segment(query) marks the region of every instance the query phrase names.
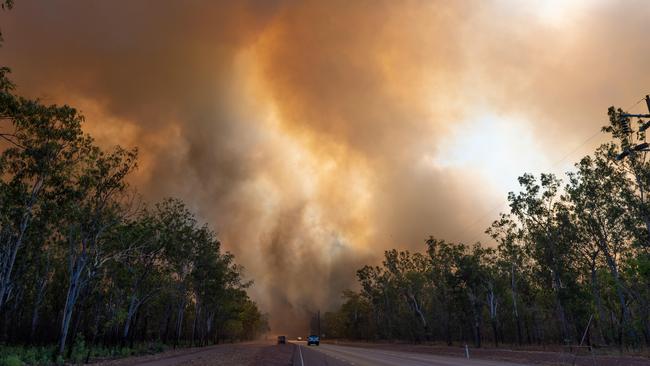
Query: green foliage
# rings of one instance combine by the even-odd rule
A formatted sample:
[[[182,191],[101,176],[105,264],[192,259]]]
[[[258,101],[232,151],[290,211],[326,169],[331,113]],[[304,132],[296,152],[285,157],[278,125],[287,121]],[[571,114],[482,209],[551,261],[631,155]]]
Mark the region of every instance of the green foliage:
[[[33,348],[30,349],[27,349],[23,354],[22,358],[21,358],[23,362],[29,365],[33,365],[37,364],[41,362],[41,357],[40,359],[37,350]]]
[[[588,343],[596,345],[638,346],[643,342],[650,346],[650,205],[648,198],[650,187],[650,164],[645,153],[631,152],[624,160],[615,160],[617,154],[645,138],[645,131],[628,134],[623,127],[624,122],[630,122],[620,109],[609,108],[610,123],[602,131],[611,134],[612,140],[575,164],[575,169],[567,174],[565,183],[553,174],[519,176],[520,191],[508,193],[509,211],[500,215],[487,231],[497,244],[488,246],[449,243],[430,237],[423,254],[386,250],[382,266],[365,266],[356,273],[362,290],[356,292],[344,291],[343,303],[337,311],[326,313],[323,318],[326,333],[333,337],[365,339],[443,340],[449,343],[472,340],[479,347],[484,340],[514,343],[578,343],[589,324]]]
[[[24,365],[19,356],[14,355],[8,355],[10,356],[6,356],[1,359],[0,360],[0,365],[3,366],[20,366]]]
[[[10,347],[4,346],[0,348],[0,359],[2,364],[10,364],[43,365],[48,365],[52,364],[53,354],[53,347],[28,347],[16,346]]]
[[[252,283],[244,281],[243,271],[231,253],[224,252],[215,232],[201,223],[181,200],[169,198],[150,206],[140,201],[128,184],[128,176],[137,166],[137,149],[101,149],[83,129],[84,117],[72,106],[49,105],[17,95],[7,67],[0,67],[0,172],[0,305],[6,346],[0,347],[0,366],[65,364],[85,362],[85,357],[104,358],[165,351],[166,344],[189,345],[252,339],[268,331],[268,319],[245,292]],[[587,325],[590,345],[650,346],[650,164],[647,154],[629,149],[646,138],[645,131],[625,132],[630,121],[619,108],[608,109],[609,124],[602,129],[612,140],[579,161],[563,181],[553,174],[524,174],[518,179],[520,190],[508,193],[509,210],[498,217],[487,231],[496,245],[454,243],[430,237],[420,252],[387,250],[380,265],[367,265],[356,271],[360,291],[344,291],[339,309],[322,314],[323,332],[330,337],[361,339],[400,339],[414,341],[474,342],[478,347],[485,341],[516,343],[579,343]],[[12,347],[31,342],[59,347]],[[0,9],[11,9],[13,1],[3,0]],[[622,150],[629,154],[622,160],[614,159]],[[70,332],[79,332],[70,346]]]
[[[75,364],[82,364],[88,353],[85,341],[82,334],[78,334],[76,338],[75,342],[73,346],[71,357],[71,361]]]
[[[157,352],[165,349],[164,342],[178,344],[210,344],[228,338],[232,340],[252,339],[269,329],[267,320],[245,291],[252,284],[243,280],[242,267],[236,264],[233,254],[223,252],[216,234],[206,225],[201,225],[181,200],[169,198],[151,206],[141,201],[128,184],[128,176],[137,166],[137,149],[125,149],[118,146],[110,150],[101,149],[82,128],[84,117],[71,106],[48,105],[16,95],[14,85],[8,78],[9,69],[0,66],[0,114],[3,123],[0,132],[0,268],[0,308],[8,322],[7,344],[58,344],[57,349],[16,353],[24,362],[45,364],[44,359],[80,363],[87,357],[127,356],[136,353]],[[79,332],[71,346],[70,332]],[[12,1],[4,1],[2,7],[11,8]],[[99,342],[109,347],[96,347]],[[143,342],[153,340],[150,346]]]

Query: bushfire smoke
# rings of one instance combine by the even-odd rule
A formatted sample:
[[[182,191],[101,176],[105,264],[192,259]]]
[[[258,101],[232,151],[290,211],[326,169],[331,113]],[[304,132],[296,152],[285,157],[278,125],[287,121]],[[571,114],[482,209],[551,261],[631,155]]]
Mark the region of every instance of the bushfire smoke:
[[[130,180],[149,201],[175,195],[190,203],[199,215],[217,230],[225,248],[234,253],[254,281],[253,296],[270,315],[274,332],[304,332],[311,312],[337,304],[341,290],[354,286],[354,271],[363,263],[372,263],[389,247],[420,249],[429,234],[454,240],[486,239],[479,234],[497,214],[485,215],[516,184],[515,177],[525,171],[563,171],[599,139],[581,143],[604,125],[606,108],[613,104],[626,108],[648,92],[650,47],[642,35],[647,33],[650,8],[643,2],[501,1],[330,1],[274,2],[132,1],[125,3],[90,1],[39,2],[18,0],[15,9],[0,16],[5,43],[0,50],[3,65],[11,66],[19,92],[53,103],[66,103],[80,108],[87,118],[86,129],[103,145],[139,146],[141,168]]]

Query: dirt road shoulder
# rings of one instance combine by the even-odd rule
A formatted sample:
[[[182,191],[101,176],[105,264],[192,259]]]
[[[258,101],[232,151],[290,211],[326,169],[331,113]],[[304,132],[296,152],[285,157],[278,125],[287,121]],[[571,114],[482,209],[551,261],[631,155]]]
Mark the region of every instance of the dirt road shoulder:
[[[224,344],[198,348],[177,349],[154,355],[139,356],[100,362],[93,364],[97,366],[175,366],[179,365],[186,366],[239,366],[243,365],[258,366],[287,366],[291,364],[291,358],[293,351],[293,345],[276,345],[270,342],[249,342],[245,343]]]
[[[595,364],[601,366],[650,366],[650,359],[644,357],[626,356],[597,356],[593,358],[589,355],[582,355],[576,356],[569,353],[541,351],[533,351],[519,350],[484,348],[480,349],[470,349],[470,357],[482,359],[541,365],[564,365],[591,366]],[[450,347],[434,345],[420,345],[393,343],[376,343],[354,342],[342,342],[335,342],[340,345],[373,349],[379,349],[392,351],[421,353],[448,356],[464,357],[464,349],[460,347]]]

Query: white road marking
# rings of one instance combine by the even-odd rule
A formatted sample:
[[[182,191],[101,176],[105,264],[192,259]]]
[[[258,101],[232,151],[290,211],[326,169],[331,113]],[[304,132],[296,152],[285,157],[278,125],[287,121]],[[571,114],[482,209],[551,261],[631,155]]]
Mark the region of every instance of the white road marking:
[[[304,366],[304,362],[301,350],[301,346],[299,345],[298,344],[300,358],[301,362],[301,366]]]

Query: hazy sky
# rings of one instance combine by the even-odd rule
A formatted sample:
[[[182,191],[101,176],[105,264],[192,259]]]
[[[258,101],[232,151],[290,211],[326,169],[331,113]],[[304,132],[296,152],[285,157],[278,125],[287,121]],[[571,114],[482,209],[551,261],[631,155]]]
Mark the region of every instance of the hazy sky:
[[[170,195],[181,198],[217,231],[226,248],[234,253],[255,283],[251,296],[270,314],[275,332],[299,331],[297,319],[337,303],[341,289],[354,286],[354,272],[361,264],[375,262],[386,248],[421,250],[428,235],[453,240],[486,240],[481,233],[503,208],[507,191],[516,188],[516,177],[524,172],[562,171],[604,139],[594,135],[606,121],[607,106],[630,107],[650,91],[650,8],[647,1],[517,1],[230,1],[18,1],[13,11],[0,13],[0,25],[6,42],[0,50],[0,64],[11,66],[20,93],[51,103],[66,103],[80,108],[87,118],[86,129],[104,146],[140,147],[140,168],[130,180],[150,202]],[[643,102],[632,110],[644,112]]]

